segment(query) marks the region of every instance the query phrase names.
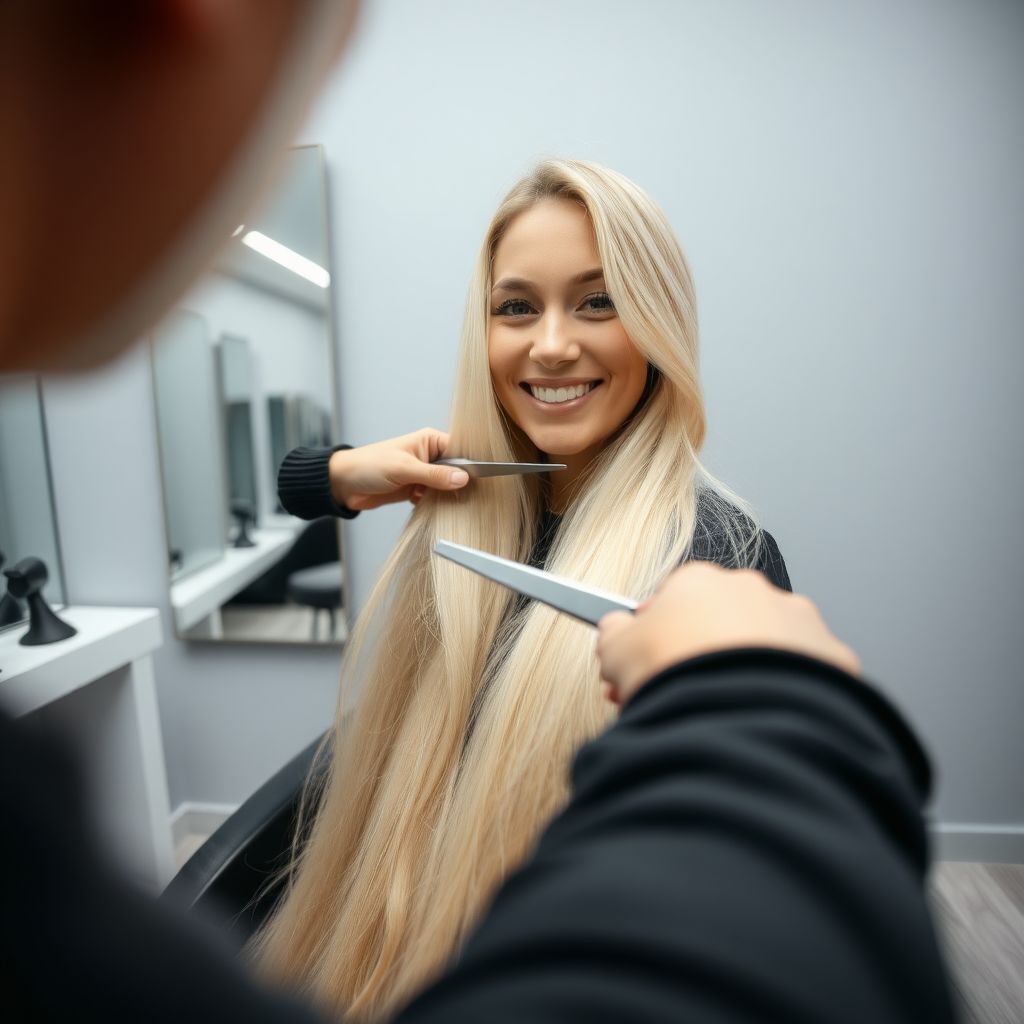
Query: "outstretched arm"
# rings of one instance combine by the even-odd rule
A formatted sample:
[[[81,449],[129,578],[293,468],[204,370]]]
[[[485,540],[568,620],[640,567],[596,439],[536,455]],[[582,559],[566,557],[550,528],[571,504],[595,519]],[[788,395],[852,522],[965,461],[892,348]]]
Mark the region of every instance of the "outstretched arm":
[[[695,587],[678,579],[629,622],[601,624],[606,673],[625,705],[619,723],[577,755],[572,803],[544,836],[533,861],[507,883],[453,970],[400,1016],[403,1024],[522,1021],[741,1022],[951,1022],[948,994],[922,887],[928,856],[921,812],[930,781],[926,759],[901,717],[876,691],[841,668],[858,669],[853,653],[833,639],[810,605],[749,575],[693,565],[678,572],[704,574]],[[733,592],[758,584],[731,615],[722,608],[691,633],[672,612],[698,615],[700,599],[713,606],[720,583]],[[652,625],[661,636],[688,644],[685,662],[663,664],[673,644],[654,644],[654,656],[634,672],[642,643],[627,631]],[[712,620],[741,623],[758,648],[736,649],[743,632],[714,626]],[[642,687],[648,669],[662,671]]]
[[[357,448],[342,444],[332,449],[294,448],[285,458],[278,472],[278,495],[286,511],[305,520],[331,515],[352,519],[359,511],[408,500],[416,504],[427,489],[457,490],[470,480],[465,471],[431,464],[447,449],[449,435],[431,428],[424,428],[411,434]]]

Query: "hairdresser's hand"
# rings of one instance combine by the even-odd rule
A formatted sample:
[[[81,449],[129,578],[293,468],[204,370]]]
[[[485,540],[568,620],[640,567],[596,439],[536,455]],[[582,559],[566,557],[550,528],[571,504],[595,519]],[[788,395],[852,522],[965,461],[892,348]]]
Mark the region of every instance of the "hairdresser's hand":
[[[597,651],[609,698],[623,706],[642,685],[663,669],[689,658],[717,651],[754,647],[767,647],[797,652],[829,663],[853,675],[860,675],[860,662],[853,650],[833,636],[813,603],[804,596],[791,594],[774,587],[761,573],[751,570],[727,570],[707,562],[691,562],[674,571],[651,598],[643,602],[635,614],[613,612],[600,619]]]
[[[431,465],[434,460],[443,456],[448,444],[448,434],[431,428],[424,428],[413,433],[389,440],[356,448],[336,452],[330,457],[329,474],[332,495],[337,503],[354,511],[373,509],[385,504],[408,500],[416,504],[428,488],[443,490],[456,490],[467,484],[470,476],[463,470]]]

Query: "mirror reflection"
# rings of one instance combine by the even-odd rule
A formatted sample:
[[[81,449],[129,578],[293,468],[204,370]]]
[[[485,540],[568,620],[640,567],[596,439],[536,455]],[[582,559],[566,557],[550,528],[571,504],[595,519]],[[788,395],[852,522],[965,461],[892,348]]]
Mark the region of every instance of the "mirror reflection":
[[[18,375],[0,377],[0,556],[1,568],[10,569],[26,558],[39,558],[45,564],[48,579],[40,592],[48,605],[60,607],[66,602],[52,496],[42,403],[38,379],[34,376]],[[28,612],[25,602],[8,593],[6,577],[0,577],[0,628],[11,628],[27,621]]]
[[[345,639],[345,587],[339,523],[334,518],[305,523],[285,513],[277,500],[276,473],[287,452],[298,446],[326,447],[336,442],[327,212],[322,151],[317,145],[289,150],[287,171],[276,196],[251,224],[240,225],[218,262],[153,334],[153,372],[168,543],[172,607],[177,635],[185,639],[329,644]]]

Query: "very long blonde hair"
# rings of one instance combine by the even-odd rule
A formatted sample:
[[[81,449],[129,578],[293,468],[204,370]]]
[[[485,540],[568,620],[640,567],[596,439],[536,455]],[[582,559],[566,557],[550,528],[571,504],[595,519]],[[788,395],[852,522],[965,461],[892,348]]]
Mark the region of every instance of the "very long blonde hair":
[[[430,553],[435,540],[447,539],[524,561],[535,542],[544,494],[537,478],[512,476],[472,482],[461,492],[428,492],[415,509],[362,614],[346,653],[331,767],[308,840],[296,860],[288,895],[257,943],[256,953],[266,972],[314,996],[326,1009],[360,1019],[388,1019],[446,966],[507,875],[525,860],[545,826],[567,800],[570,762],[580,746],[607,726],[613,709],[602,697],[592,629],[538,604],[517,607],[508,591]],[[500,205],[486,234],[469,291],[450,425],[451,454],[501,462],[521,456],[492,387],[487,354],[492,262],[497,244],[514,216],[550,197],[579,203],[588,211],[610,295],[628,336],[653,368],[653,386],[640,408],[607,443],[559,527],[546,567],[554,572],[637,598],[648,595],[691,549],[698,493],[719,490],[697,460],[705,433],[694,287],[686,260],[665,215],[642,189],[615,172],[591,163],[549,159],[515,185]],[[353,692],[360,694],[354,712],[342,719]]]

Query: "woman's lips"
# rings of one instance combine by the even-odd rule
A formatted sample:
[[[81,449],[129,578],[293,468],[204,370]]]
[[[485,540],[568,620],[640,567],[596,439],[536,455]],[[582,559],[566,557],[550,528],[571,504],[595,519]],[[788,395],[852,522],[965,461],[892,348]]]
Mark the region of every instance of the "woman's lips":
[[[574,383],[555,383],[548,384],[538,381],[525,381],[520,384],[520,388],[528,397],[529,402],[533,407],[546,413],[558,413],[576,410],[588,402],[590,398],[603,382],[602,380],[591,380]]]

